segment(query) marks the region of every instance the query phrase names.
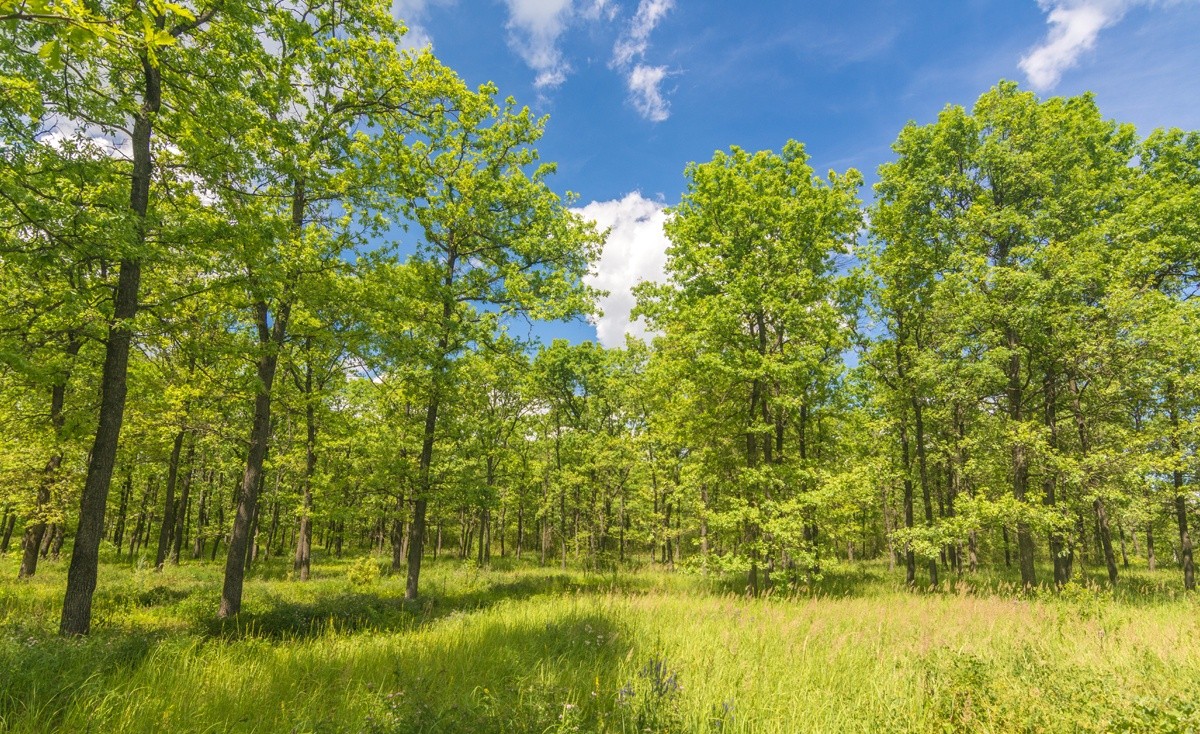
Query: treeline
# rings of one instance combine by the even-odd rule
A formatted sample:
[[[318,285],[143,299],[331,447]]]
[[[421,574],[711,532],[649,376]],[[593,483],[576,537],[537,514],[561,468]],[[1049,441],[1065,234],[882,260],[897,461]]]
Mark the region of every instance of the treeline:
[[[0,320],[0,552],[21,551],[20,576],[35,575],[40,557],[71,551],[61,631],[87,633],[100,553],[155,564],[225,559],[220,616],[239,612],[245,571],[272,557],[290,557],[297,580],[308,579],[314,551],[384,553],[416,598],[422,558],[449,553],[484,564],[497,555],[600,568],[642,562],[744,572],[753,591],[814,576],[829,557],[888,558],[916,585],[989,564],[1014,563],[1025,585],[1069,582],[1081,564],[1104,564],[1114,584],[1132,553],[1176,563],[1194,588],[1191,534],[1196,514],[1200,245],[1200,134],[1160,130],[1146,137],[1102,117],[1090,97],[1042,100],[1005,83],[986,93],[971,112],[950,106],[933,125],[905,127],[865,209],[857,171],[816,176],[798,142],[777,153],[731,149],[686,170],[687,191],[669,216],[667,280],[639,286],[637,312],[656,332],[652,345],[525,344],[512,324],[591,314],[594,294],[582,282],[604,239],[551,190],[534,147],[545,124],[486,86],[472,90],[426,50],[408,50],[388,5],[358,0],[291,5],[35,5],[0,3]]]

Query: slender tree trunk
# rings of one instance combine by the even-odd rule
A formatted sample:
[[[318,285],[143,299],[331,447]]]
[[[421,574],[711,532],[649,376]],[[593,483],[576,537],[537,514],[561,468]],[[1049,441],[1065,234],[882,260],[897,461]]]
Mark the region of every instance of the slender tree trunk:
[[[16,514],[10,512],[3,526],[3,532],[0,538],[0,555],[6,554],[9,548],[16,519]]]
[[[259,344],[262,351],[257,362],[257,386],[247,462],[241,483],[227,555],[222,594],[218,617],[224,619],[240,612],[248,545],[251,540],[252,523],[257,513],[257,500],[271,429],[271,408],[272,388],[278,361],[278,351],[284,341],[290,308],[287,304],[282,306],[271,324],[267,303],[261,301],[256,304]]]
[[[300,510],[300,517],[295,549],[293,568],[302,582],[310,579],[311,567],[313,483],[317,465],[316,443],[317,439],[317,427],[314,400],[313,374],[311,356],[307,356],[305,364],[303,391],[305,396],[306,447],[306,457],[305,472],[302,484],[302,500]],[[310,341],[306,339],[305,345],[307,353],[310,346]]]
[[[1006,334],[1007,345],[1010,351],[1010,355],[1006,370],[1008,381],[1006,392],[1009,416],[1015,427],[1023,423],[1024,389],[1021,377],[1020,354],[1021,345],[1015,328],[1009,327]],[[1037,585],[1034,563],[1034,544],[1030,526],[1022,516],[1016,522],[1017,533],[1018,561],[1023,586],[1027,589]],[[1011,455],[1013,494],[1018,503],[1024,504],[1027,493],[1029,474],[1028,453],[1023,441],[1018,435],[1012,438]]]
[[[55,535],[58,531],[59,527],[57,523],[52,523],[43,537],[39,550],[41,558],[45,559],[49,555]]]
[[[36,552],[30,552],[29,547],[38,548],[41,544],[46,527],[45,514],[51,498],[51,493],[64,457],[61,443],[63,438],[65,391],[70,372],[69,367],[65,374],[60,375],[51,389],[50,421],[54,431],[55,446],[43,470],[37,493],[36,504],[32,517],[26,524],[25,535],[23,543],[24,551],[18,578],[27,578],[35,575],[38,556]],[[65,353],[69,360],[74,361],[83,343],[72,333],[68,337]],[[7,533],[11,534],[11,527],[15,520],[15,514],[8,524]],[[4,546],[7,551],[7,541]]]
[[[56,524],[53,538],[51,542],[50,549],[51,558],[56,561],[59,559],[60,551],[65,539],[65,529],[61,524]]]
[[[1049,432],[1049,450],[1056,452],[1058,448],[1057,419],[1057,386],[1054,370],[1047,369],[1043,383],[1045,424]],[[1065,544],[1063,536],[1058,527],[1052,526],[1049,533],[1049,549],[1053,565],[1055,587],[1060,588],[1070,581],[1069,565],[1065,556]],[[1051,510],[1053,516],[1057,518],[1058,514],[1054,509],[1057,501],[1056,493],[1058,482],[1058,472],[1052,469],[1047,471],[1043,480],[1044,502]]]
[[[393,573],[398,573],[404,565],[405,560],[406,540],[404,530],[406,522],[403,515],[405,502],[404,494],[401,494],[397,500],[396,507],[397,516],[393,520],[391,537],[392,545],[392,558],[391,569]]]
[[[1177,466],[1173,470],[1174,506],[1180,542],[1178,556],[1184,578],[1185,589],[1190,591],[1196,588],[1192,541],[1190,535],[1186,500],[1184,488],[1184,479],[1182,470]],[[1171,441],[1175,462],[1182,461],[1182,454],[1179,438],[1180,426],[1177,401],[1173,384],[1169,383],[1167,387],[1168,408],[1172,431]]]
[[[423,556],[426,532],[426,516],[428,497],[432,488],[431,466],[435,442],[435,434],[439,405],[438,386],[435,385],[427,407],[421,453],[419,459],[419,473],[421,492],[414,502],[412,528],[412,532],[409,542],[409,548],[405,598],[413,601],[418,597],[420,568]]]
[[[186,436],[186,429],[181,428],[175,435],[169,460],[164,513],[159,535],[155,563],[155,569],[161,571],[166,560],[172,539],[171,534],[175,527],[176,512],[175,495],[183,444]]]
[[[81,502],[79,523],[69,566],[59,633],[70,636],[85,635],[90,631],[92,597],[97,583],[99,546],[103,533],[105,513],[126,401],[128,360],[132,334],[132,321],[138,312],[138,296],[141,274],[141,260],[132,255],[121,260],[101,377],[99,422],[92,448]],[[153,165],[151,144],[152,121],[160,110],[162,99],[160,70],[144,52],[141,56],[142,104],[134,119],[131,141],[133,163],[130,194],[130,208],[134,216],[134,236],[130,252],[139,253],[148,239],[146,222]],[[160,31],[165,25],[160,15],[155,22]]]
[[[1193,545],[1190,536],[1186,505],[1183,489],[1183,478],[1181,470],[1174,470],[1173,479],[1175,491],[1174,505],[1180,540],[1180,564],[1183,572],[1185,589],[1190,591],[1196,588],[1193,554]]]
[[[195,435],[190,433],[185,463],[186,469],[182,481],[182,489],[177,514],[175,527],[172,536],[171,550],[169,556],[170,562],[174,565],[178,565],[180,560],[180,554],[188,524],[190,492],[195,470],[194,462],[195,456]]]
[[[1108,514],[1105,502],[1098,494],[1093,501],[1093,508],[1097,522],[1097,533],[1107,568],[1110,584],[1115,586],[1118,581],[1118,569],[1112,541]],[[1090,438],[1081,402],[1080,389],[1076,380],[1073,376],[1068,382],[1072,397],[1071,406],[1075,421],[1080,443],[1080,449],[1083,456],[1087,457],[1090,453]],[[1095,479],[1091,477],[1086,479],[1086,484],[1094,487]]]
[[[157,481],[157,475],[151,474],[147,480],[134,532],[131,538],[130,552],[131,558],[135,556],[144,542],[144,530],[148,529],[150,523],[149,508],[156,497]]]
[[[192,558],[201,559],[204,553],[206,542],[205,535],[208,525],[209,508],[208,503],[214,492],[214,471],[209,469],[206,486],[201,492],[198,508],[195,539],[193,543]]]
[[[115,544],[118,558],[120,557],[124,536],[128,503],[132,493],[133,478],[132,477],[132,468],[126,470],[125,480],[120,498],[117,518],[113,535],[113,543]]]
[[[904,528],[911,531],[914,525],[914,489],[911,474],[911,451],[907,428],[907,423],[902,417],[900,425],[900,437],[902,453],[902,463],[904,468],[903,489]],[[911,587],[915,585],[916,562],[915,555],[910,543],[905,545],[905,553],[906,584]]]
[[[930,485],[928,474],[923,415],[922,406],[919,399],[914,398],[912,402],[914,410],[914,419],[916,434],[916,447],[925,519],[927,528],[932,529],[934,522],[934,516],[932,507]],[[936,586],[938,582],[938,569],[936,560],[930,558],[928,565],[931,586]]]

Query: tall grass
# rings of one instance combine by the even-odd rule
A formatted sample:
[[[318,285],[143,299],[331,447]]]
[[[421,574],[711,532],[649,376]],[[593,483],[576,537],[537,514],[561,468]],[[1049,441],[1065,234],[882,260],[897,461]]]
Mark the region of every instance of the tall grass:
[[[265,567],[247,583],[245,611],[236,621],[215,621],[221,564],[187,565],[158,574],[137,565],[109,563],[102,569],[94,635],[80,642],[55,636],[66,564],[46,563],[31,583],[16,583],[16,559],[0,558],[0,731],[189,732],[680,732],[1200,731],[1200,602],[1172,590],[1178,581],[1166,574],[1133,573],[1116,595],[1089,583],[1057,594],[1019,595],[1007,578],[984,576],[919,592],[906,591],[877,565],[836,566],[818,583],[755,599],[745,598],[737,580],[652,572],[591,574],[498,564],[489,571],[453,562],[434,562],[423,576],[425,597],[406,605],[402,579],[363,573],[363,561],[322,560],[311,582],[288,581],[284,567]]]

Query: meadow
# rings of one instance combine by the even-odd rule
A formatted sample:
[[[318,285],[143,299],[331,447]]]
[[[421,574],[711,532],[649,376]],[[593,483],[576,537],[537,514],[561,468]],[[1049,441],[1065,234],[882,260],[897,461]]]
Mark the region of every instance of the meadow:
[[[110,559],[102,565],[92,636],[78,641],[56,635],[66,561],[46,562],[32,582],[15,582],[17,558],[9,554],[0,567],[0,732],[917,732],[1200,732],[1200,598],[1178,592],[1174,569],[1152,573],[1132,568],[1115,594],[1089,579],[1062,592],[1021,595],[1004,575],[981,575],[911,592],[879,563],[833,565],[811,586],[748,599],[733,578],[644,570],[598,573],[520,566],[501,559],[485,570],[455,560],[430,563],[422,600],[405,605],[402,576],[381,575],[382,558],[319,559],[307,584],[289,580],[286,566],[260,565],[248,580],[243,614],[223,623],[216,621],[221,565],[196,563],[155,573],[149,566]]]

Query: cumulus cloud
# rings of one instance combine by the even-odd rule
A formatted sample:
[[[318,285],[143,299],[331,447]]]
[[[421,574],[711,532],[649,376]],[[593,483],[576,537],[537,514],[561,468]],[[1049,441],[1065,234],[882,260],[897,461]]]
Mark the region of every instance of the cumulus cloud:
[[[630,313],[635,303],[631,290],[640,281],[662,281],[668,241],[662,228],[667,216],[661,203],[644,197],[640,192],[633,192],[618,200],[594,202],[575,210],[582,216],[595,222],[600,229],[610,229],[595,275],[588,277],[589,285],[608,291],[609,295],[599,301],[604,315],[595,320],[598,340],[607,347],[623,346],[626,333],[643,339],[647,334],[647,326],[643,320],[631,321]]]
[[[624,73],[630,94],[630,101],[643,117],[653,122],[660,122],[669,118],[669,105],[662,92],[662,83],[668,74],[665,66],[649,66],[643,62],[649,46],[649,37],[662,19],[674,7],[674,0],[640,0],[636,13],[625,30],[614,45],[610,66]]]
[[[1048,90],[1057,85],[1065,71],[1077,65],[1081,56],[1094,48],[1101,31],[1119,22],[1130,9],[1139,6],[1154,6],[1172,4],[1180,0],[1039,0],[1039,4],[1047,14],[1047,22],[1050,28],[1045,39],[1020,60],[1019,65],[1033,87],[1039,90]]]
[[[528,66],[536,72],[535,88],[553,88],[563,83],[571,69],[558,46],[559,38],[566,29],[572,10],[572,0],[506,0],[509,11],[508,29],[510,46],[518,53]]]

